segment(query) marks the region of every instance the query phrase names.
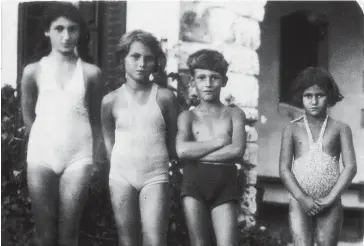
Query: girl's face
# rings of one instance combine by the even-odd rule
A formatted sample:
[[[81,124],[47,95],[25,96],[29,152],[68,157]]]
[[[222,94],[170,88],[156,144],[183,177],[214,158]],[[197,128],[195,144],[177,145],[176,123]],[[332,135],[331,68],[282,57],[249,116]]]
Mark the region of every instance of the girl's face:
[[[141,42],[136,41],[131,44],[129,51],[125,58],[125,72],[127,76],[138,82],[142,82],[149,81],[149,76],[153,71],[155,67],[155,57],[152,53],[150,49]]]
[[[328,101],[327,94],[323,89],[316,85],[315,85],[306,89],[303,93],[303,98],[302,96],[303,104],[304,108],[306,112],[307,113],[313,116],[321,116],[326,114],[327,109],[328,105]]]
[[[80,34],[80,29],[79,24],[68,19],[64,17],[59,17],[50,24],[49,30],[45,32],[45,35],[50,38],[52,49],[56,49],[58,51],[62,53],[66,53],[73,52],[78,42]]]

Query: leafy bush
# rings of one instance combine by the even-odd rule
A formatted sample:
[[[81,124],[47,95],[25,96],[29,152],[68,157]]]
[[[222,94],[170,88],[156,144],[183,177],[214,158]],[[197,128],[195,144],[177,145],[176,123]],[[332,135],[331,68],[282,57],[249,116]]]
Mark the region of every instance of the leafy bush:
[[[26,144],[25,137],[25,129],[22,123],[19,98],[16,93],[15,89],[10,86],[2,87],[1,96],[2,109],[1,116],[2,125],[1,142],[2,147],[1,152],[1,176],[2,180],[1,185],[1,196],[2,202],[1,206],[2,210],[1,216],[3,245],[27,245],[32,241],[31,239],[33,232],[33,222],[31,217],[30,202],[26,187],[25,162],[25,149]]]

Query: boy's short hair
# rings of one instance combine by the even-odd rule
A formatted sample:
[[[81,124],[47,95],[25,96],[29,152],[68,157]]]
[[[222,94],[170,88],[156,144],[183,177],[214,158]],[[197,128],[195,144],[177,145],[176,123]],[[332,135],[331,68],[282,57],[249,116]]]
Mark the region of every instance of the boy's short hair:
[[[293,103],[299,107],[303,107],[302,96],[303,98],[303,92],[308,88],[312,86],[317,85],[327,93],[328,99],[328,105],[333,106],[344,98],[341,94],[337,85],[334,79],[330,73],[324,69],[319,67],[308,67],[298,74],[294,81],[292,88],[291,88]]]
[[[227,62],[224,57],[220,52],[213,50],[205,49],[203,49],[196,52],[195,52],[188,57],[187,64],[191,74],[194,75],[194,70],[197,69],[204,69],[209,70],[220,73],[223,77],[225,77],[228,69],[229,64]]]

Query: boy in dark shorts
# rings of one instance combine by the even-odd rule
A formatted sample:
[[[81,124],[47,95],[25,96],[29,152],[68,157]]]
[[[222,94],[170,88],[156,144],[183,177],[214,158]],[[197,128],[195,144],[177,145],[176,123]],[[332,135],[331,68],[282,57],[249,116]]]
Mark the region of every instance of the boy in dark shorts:
[[[211,50],[200,50],[191,55],[188,59],[187,64],[193,78],[192,82],[196,88],[201,103],[193,110],[181,112],[178,121],[178,131],[176,143],[178,156],[187,163],[184,168],[182,191],[183,205],[190,237],[192,245],[210,245],[209,225],[210,215],[215,234],[217,245],[226,246],[237,245],[237,201],[239,197],[235,164],[242,159],[245,149],[245,113],[237,107],[225,106],[220,100],[220,91],[226,84],[228,79],[226,75],[228,64],[221,53]]]

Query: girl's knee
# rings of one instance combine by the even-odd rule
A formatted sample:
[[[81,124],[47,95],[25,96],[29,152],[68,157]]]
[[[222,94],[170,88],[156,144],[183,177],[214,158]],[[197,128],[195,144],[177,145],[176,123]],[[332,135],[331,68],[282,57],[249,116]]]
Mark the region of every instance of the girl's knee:
[[[167,237],[166,233],[154,233],[144,232],[143,235],[143,245],[146,246],[166,246]]]
[[[332,234],[328,234],[324,232],[320,231],[322,232],[318,232],[316,238],[317,246],[332,246],[337,245],[337,235]]]

